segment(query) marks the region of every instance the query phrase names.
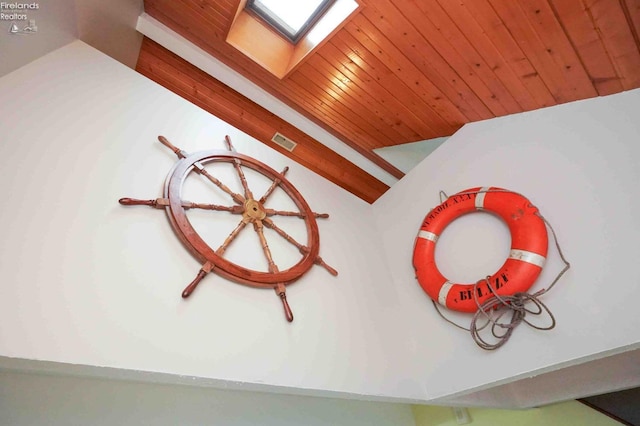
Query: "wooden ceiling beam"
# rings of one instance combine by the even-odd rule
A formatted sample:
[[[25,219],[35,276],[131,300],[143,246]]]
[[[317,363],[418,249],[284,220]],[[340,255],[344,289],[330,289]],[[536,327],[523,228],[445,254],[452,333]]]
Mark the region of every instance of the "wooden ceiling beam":
[[[182,97],[313,171],[367,202],[372,203],[388,190],[388,186],[306,134],[250,100],[151,40],[144,37],[136,70]],[[277,131],[298,143],[294,151],[289,152],[270,140]]]

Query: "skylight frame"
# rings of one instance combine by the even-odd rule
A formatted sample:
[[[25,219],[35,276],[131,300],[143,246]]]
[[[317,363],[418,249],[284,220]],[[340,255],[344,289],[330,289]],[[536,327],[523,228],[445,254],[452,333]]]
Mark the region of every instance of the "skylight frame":
[[[269,9],[261,6],[260,0],[247,0],[245,8],[248,12],[264,21],[268,25],[278,33],[293,44],[297,44],[313,27],[322,17],[325,13],[337,0],[323,0],[315,10],[300,28],[297,32],[290,31],[289,26],[283,22],[280,18]]]

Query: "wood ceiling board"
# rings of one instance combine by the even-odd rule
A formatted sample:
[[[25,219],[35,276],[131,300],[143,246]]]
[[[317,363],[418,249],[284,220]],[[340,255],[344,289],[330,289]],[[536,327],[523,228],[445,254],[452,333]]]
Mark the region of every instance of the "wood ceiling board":
[[[412,62],[386,37],[367,19],[360,14],[354,18],[346,29],[353,37],[357,39],[374,55],[383,63],[387,64],[390,70],[419,96],[443,120],[447,123],[452,134],[465,123],[469,121],[463,112],[465,107],[450,100],[424,73],[427,69],[420,69]]]
[[[551,92],[558,103],[564,103],[574,100],[597,96],[597,93],[589,80],[588,86],[579,85],[584,81],[571,79],[572,73],[576,74],[570,69],[566,69],[558,52],[553,50],[554,46],[547,44],[538,31],[542,32],[546,30],[528,19],[525,11],[518,2],[493,1],[492,5],[509,31],[525,53]]]
[[[640,0],[622,0],[621,5],[625,12],[625,14],[632,30],[634,39],[637,46],[640,46]]]
[[[385,0],[381,0],[375,3],[371,2],[361,13],[366,17],[399,48],[402,53],[424,72],[429,72],[428,76],[434,84],[441,88],[451,101],[458,100],[460,110],[464,112],[469,121],[474,121],[495,117],[478,97],[459,76],[457,72],[441,57],[437,51],[405,18],[392,3]]]
[[[557,18],[555,12],[547,0],[528,0],[519,2],[523,11],[542,42],[546,47],[557,68],[565,74],[565,81],[570,82],[569,89],[575,92],[573,99],[582,99],[597,96],[597,92],[570,40]]]
[[[504,59],[538,103],[539,107],[544,107],[557,104],[556,100],[546,84],[541,77],[525,53],[516,41],[491,5],[485,0],[467,0],[464,4],[465,7],[481,27],[483,31],[491,41]]]
[[[640,54],[639,47],[633,33],[636,28],[630,27],[620,2],[613,0],[601,0],[597,1],[589,0],[585,2],[593,18],[595,27],[601,36],[624,88],[628,90],[640,86]],[[636,18],[640,9],[635,8]]]
[[[323,78],[328,78],[335,90],[344,93],[344,95],[351,99],[351,103],[355,105],[356,111],[361,112],[363,117],[368,116],[375,120],[374,124],[388,137],[392,140],[409,140],[412,138],[420,139],[420,135],[403,123],[399,118],[394,122],[392,112],[388,111],[378,97],[374,97],[366,91],[359,87],[356,81],[348,77],[332,66],[328,60],[317,54],[310,58],[307,62],[308,67],[323,75]]]
[[[200,8],[188,1],[180,2],[161,0],[145,0],[145,11],[157,19],[162,22],[172,22],[172,28],[177,32],[184,35],[188,33],[189,39],[204,40],[224,40],[226,36],[226,23],[222,17],[219,19],[212,19]]]
[[[350,33],[345,31],[332,39],[330,43],[349,60],[342,62],[350,71],[361,76],[366,83],[369,90],[379,96],[380,102],[393,103],[402,115],[401,121],[409,120],[415,128],[421,129],[418,139],[411,139],[403,141],[397,141],[393,144],[410,142],[437,137],[447,133],[450,129],[447,123],[422,98],[390,69],[387,63],[382,61],[366,47],[360,44]],[[390,145],[377,145],[376,148]]]
[[[335,111],[331,106],[332,100],[318,97],[317,94],[323,92],[318,88],[313,80],[308,78],[303,73],[297,73],[289,77],[293,87],[297,88],[297,92],[309,96],[305,99],[313,99],[317,105],[316,108],[322,111],[322,114],[332,120],[334,130],[347,134],[350,138],[355,139],[360,141],[361,145],[366,145],[368,140],[373,145],[374,136],[368,133],[358,125],[360,123],[351,121],[348,113],[346,116],[341,113]]]
[[[308,64],[313,67],[319,69],[328,76],[347,85],[351,94],[373,114],[385,123],[385,125],[397,132],[401,140],[417,140],[421,139],[420,133],[414,130],[406,123],[402,120],[407,116],[401,114],[400,110],[405,107],[401,104],[397,104],[397,109],[393,110],[388,109],[386,105],[387,101],[381,97],[378,91],[374,93],[366,90],[366,84],[355,74],[345,67],[339,70],[333,66],[336,62],[333,56],[337,52],[330,43],[326,43],[322,50],[308,60]],[[419,125],[419,130],[423,129],[422,122],[416,122],[410,124]],[[392,96],[388,100],[396,100]],[[329,55],[327,59],[323,55]]]
[[[509,64],[477,21],[463,3],[443,0],[437,0],[441,10],[434,8],[438,13],[433,16],[436,20],[438,29],[444,33],[446,38],[455,39],[457,44],[461,44],[463,48],[473,54],[473,49],[477,54],[477,63],[483,64],[493,72],[493,78],[499,80],[523,111],[532,110],[544,106],[538,103],[526,86]]]
[[[560,23],[570,39],[599,95],[606,95],[619,92],[624,90],[622,84],[603,41],[595,27],[590,10],[581,2],[579,8],[564,0],[551,0],[551,4]]]
[[[376,145],[376,140],[383,140],[387,139],[392,142],[392,139],[383,134],[380,134],[378,129],[370,124],[368,119],[363,118],[355,111],[349,107],[349,99],[345,100],[347,96],[342,97],[321,81],[323,77],[321,74],[310,68],[300,70],[290,77],[291,80],[297,82],[306,88],[308,93],[320,100],[332,111],[333,116],[339,116],[343,117],[345,123],[350,123],[363,131],[366,136],[360,139],[361,144],[366,144],[366,148],[370,148]]]
[[[254,62],[239,51],[225,42],[226,33],[219,29],[212,28],[204,18],[193,7],[195,2],[191,0],[185,0],[178,3],[171,0],[145,0],[145,11],[151,16],[197,46],[206,51],[228,66],[237,70],[244,75],[249,75],[260,67]],[[263,80],[258,79],[256,83],[261,86],[269,87],[277,78],[269,73],[258,74]],[[221,4],[215,3],[211,7],[220,8]]]
[[[424,2],[406,1],[401,8],[404,15],[422,35],[427,40],[433,45],[443,59],[455,69],[458,75],[496,116],[504,115],[523,111],[521,107],[473,47],[460,32],[456,30],[455,25],[442,10],[436,1]]]
[[[212,24],[216,27],[216,29],[220,30],[222,35],[226,35],[229,23],[233,18],[227,13],[218,9],[213,7],[206,2],[201,2],[197,4],[194,11],[200,15],[207,23]]]
[[[173,91],[188,100],[275,149],[368,202],[373,202],[387,190],[387,186],[345,159],[271,113],[155,43],[145,37],[143,41],[144,48],[141,52],[137,68],[139,72]],[[286,151],[270,141],[275,131],[279,131],[299,144],[293,152]]]
[[[299,69],[299,74],[303,75],[313,81],[328,95],[335,100],[332,104],[335,111],[354,115],[357,123],[361,123],[360,127],[372,129],[373,138],[387,139],[392,142],[402,138],[401,134],[393,128],[376,112],[375,107],[371,108],[369,104],[358,99],[355,92],[351,87],[332,77],[332,70],[328,70],[316,61],[310,61]]]

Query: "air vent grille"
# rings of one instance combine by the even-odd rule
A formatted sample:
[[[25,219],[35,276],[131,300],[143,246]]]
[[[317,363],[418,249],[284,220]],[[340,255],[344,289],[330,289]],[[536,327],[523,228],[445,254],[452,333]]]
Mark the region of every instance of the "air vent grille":
[[[272,141],[279,145],[283,148],[291,152],[292,152],[297,145],[298,144],[281,134],[277,132],[276,132],[272,138]]]

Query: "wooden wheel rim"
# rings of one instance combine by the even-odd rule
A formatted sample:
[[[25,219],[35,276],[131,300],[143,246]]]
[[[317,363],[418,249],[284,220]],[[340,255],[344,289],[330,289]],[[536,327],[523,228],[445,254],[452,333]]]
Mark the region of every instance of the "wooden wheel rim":
[[[302,196],[293,185],[278,172],[261,162],[245,155],[233,152],[213,150],[194,153],[178,161],[171,170],[165,182],[164,195],[169,201],[166,211],[173,229],[181,241],[194,257],[203,263],[209,262],[213,265],[217,273],[235,281],[257,287],[264,287],[271,288],[278,284],[288,284],[298,279],[313,266],[319,253],[319,230],[313,212]],[[307,250],[301,252],[302,258],[299,262],[287,269],[275,272],[265,272],[248,269],[223,258],[202,239],[189,221],[182,203],[181,193],[184,182],[197,163],[203,165],[216,162],[225,163],[232,163],[238,159],[243,167],[247,167],[259,173],[273,181],[279,180],[278,186],[284,191],[295,204],[304,217],[305,226],[307,231]]]

